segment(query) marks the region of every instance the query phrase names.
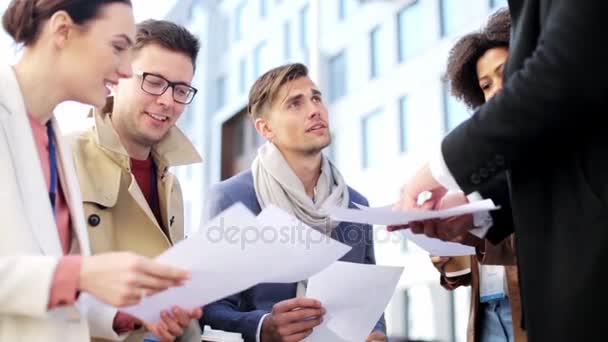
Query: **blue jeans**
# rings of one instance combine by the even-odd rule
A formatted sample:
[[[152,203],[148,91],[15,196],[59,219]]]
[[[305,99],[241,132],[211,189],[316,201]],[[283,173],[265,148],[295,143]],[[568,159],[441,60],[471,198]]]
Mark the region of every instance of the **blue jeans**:
[[[510,342],[514,341],[513,334],[513,328],[511,310],[509,299],[505,298],[484,303],[480,303],[481,324],[480,329],[480,342]]]

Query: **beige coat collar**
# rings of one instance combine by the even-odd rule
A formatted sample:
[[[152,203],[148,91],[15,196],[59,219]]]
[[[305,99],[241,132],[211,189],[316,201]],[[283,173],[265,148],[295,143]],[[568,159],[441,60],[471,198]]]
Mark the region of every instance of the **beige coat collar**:
[[[202,158],[190,140],[176,127],[172,127],[168,133],[162,141],[152,147],[151,153],[153,158],[159,169],[165,169],[172,166],[176,166],[187,165],[201,162]],[[122,144],[113,126],[110,118],[110,114],[100,110],[92,110],[95,121],[95,127],[97,143],[103,148],[127,160],[129,156]]]

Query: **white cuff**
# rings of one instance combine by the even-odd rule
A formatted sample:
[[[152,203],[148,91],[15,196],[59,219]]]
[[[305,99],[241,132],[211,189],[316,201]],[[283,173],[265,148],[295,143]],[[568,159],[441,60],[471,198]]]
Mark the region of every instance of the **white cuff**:
[[[117,341],[122,341],[128,337],[129,333],[118,334],[114,331],[113,326],[114,318],[117,312],[117,309],[98,300],[88,293],[81,293],[78,302],[79,306],[87,312],[86,316],[89,324],[89,328],[91,336],[108,340]]]
[[[269,313],[264,315],[263,315],[260,320],[257,328],[256,335],[256,342],[260,342],[261,340],[261,330],[264,319],[269,315]]]
[[[493,224],[492,218],[488,211],[478,212],[473,214],[474,224],[475,228],[470,230],[469,232],[478,237],[483,239]],[[472,202],[479,201],[483,200],[483,198],[477,191],[467,195],[468,202]]]
[[[435,154],[431,159],[429,163],[430,170],[433,177],[436,181],[449,190],[462,191],[452,175],[445,162],[444,158],[442,154],[441,147],[439,147],[438,153]]]

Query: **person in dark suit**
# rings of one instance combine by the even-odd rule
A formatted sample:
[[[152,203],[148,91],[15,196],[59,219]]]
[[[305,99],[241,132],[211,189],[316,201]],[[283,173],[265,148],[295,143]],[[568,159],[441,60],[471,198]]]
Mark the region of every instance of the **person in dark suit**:
[[[474,115],[447,135],[436,158],[419,170],[403,187],[398,208],[409,209],[416,207],[417,195],[428,190],[433,196],[421,207],[431,208],[444,198],[447,188],[492,198],[506,194],[492,179],[502,172],[507,172],[510,196],[500,211],[486,237],[496,243],[511,234],[514,226],[523,303],[525,327],[530,341],[596,341],[605,339],[604,317],[608,300],[603,283],[598,280],[605,271],[604,261],[608,259],[608,157],[608,141],[605,137],[603,121],[607,111],[608,100],[607,69],[602,67],[608,59],[604,17],[608,10],[608,2],[600,0],[576,2],[565,0],[510,0],[509,6],[513,20],[513,33],[502,91],[479,108]],[[414,231],[450,239],[464,234],[469,227],[462,225],[455,227],[447,222],[428,221],[422,224],[411,224]],[[507,209],[513,215],[504,215]]]
[[[267,141],[260,149],[250,169],[218,184],[211,189],[208,196],[203,221],[213,218],[237,202],[241,202],[257,216],[267,205],[275,205],[291,213],[307,225],[353,248],[340,260],[359,263],[375,264],[372,227],[364,224],[340,223],[330,220],[325,209],[331,206],[356,208],[355,203],[367,205],[367,199],[348,186],[337,169],[321,151],[331,142],[327,109],[323,101],[321,92],[308,76],[307,67],[301,64],[289,64],[269,70],[255,82],[250,92],[248,109],[255,123],[256,129]],[[306,281],[291,284],[267,283],[257,285],[242,292],[206,306],[201,325],[242,334],[245,340],[251,342],[300,341],[310,334],[313,328],[319,325],[325,312],[321,302],[303,297]],[[379,316],[379,321],[366,341],[386,341],[384,318]]]

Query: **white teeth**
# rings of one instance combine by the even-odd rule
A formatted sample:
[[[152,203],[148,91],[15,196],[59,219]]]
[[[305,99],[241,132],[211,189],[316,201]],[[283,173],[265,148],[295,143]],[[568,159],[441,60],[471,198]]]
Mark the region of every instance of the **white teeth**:
[[[149,115],[155,119],[161,121],[166,121],[168,118],[166,116],[162,116],[149,113],[147,114]]]

